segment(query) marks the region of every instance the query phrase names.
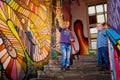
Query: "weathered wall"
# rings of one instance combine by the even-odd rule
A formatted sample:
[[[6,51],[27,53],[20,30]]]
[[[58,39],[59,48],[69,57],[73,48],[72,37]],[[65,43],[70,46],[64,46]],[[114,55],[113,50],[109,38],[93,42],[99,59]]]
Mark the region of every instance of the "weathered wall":
[[[87,19],[88,21],[87,16],[88,16],[87,13],[88,15],[87,10],[87,6],[84,1],[85,0],[79,0],[80,2],[80,4],[76,3],[78,2],[74,2],[71,4],[71,8],[72,20],[72,26],[74,34],[76,37],[76,42],[75,42],[77,50],[81,51],[80,52],[80,54],[87,54],[88,52],[88,38],[87,40],[88,36],[88,23]],[[77,24],[79,25],[76,27],[79,27],[75,29],[76,25],[76,22],[79,22]],[[79,23],[83,22],[82,23],[82,24]],[[74,0],[76,1],[78,0]]]

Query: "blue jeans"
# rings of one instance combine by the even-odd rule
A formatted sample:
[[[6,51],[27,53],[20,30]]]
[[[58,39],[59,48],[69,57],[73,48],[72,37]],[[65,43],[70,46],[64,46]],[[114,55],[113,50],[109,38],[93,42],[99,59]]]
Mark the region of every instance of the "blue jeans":
[[[109,63],[108,52],[108,47],[100,47],[102,48],[98,48],[98,57],[97,55],[98,59],[98,64],[100,67],[104,66],[109,67]]]
[[[65,68],[70,67],[70,57],[71,49],[71,45],[70,44],[62,43],[61,42],[60,47],[62,55],[62,59],[61,63],[62,67],[67,67]]]

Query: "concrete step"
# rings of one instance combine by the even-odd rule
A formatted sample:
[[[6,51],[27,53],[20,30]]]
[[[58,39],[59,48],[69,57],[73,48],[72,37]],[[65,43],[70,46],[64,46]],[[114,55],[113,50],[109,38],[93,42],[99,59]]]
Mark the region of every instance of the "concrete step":
[[[44,71],[60,71],[61,67],[60,65],[44,65]]]
[[[49,64],[47,65],[60,65],[61,63],[61,61],[59,60],[49,60]]]
[[[44,71],[49,71],[47,70],[54,71],[59,71],[61,68],[60,63],[61,65],[61,61],[59,60],[50,60],[48,65],[44,65]]]
[[[57,57],[60,62],[62,58],[62,57],[61,55]]]
[[[99,71],[99,67],[96,67],[97,64],[96,55],[81,55],[80,54],[79,59],[76,60],[75,58],[73,61],[73,65],[71,65],[70,70],[71,71],[67,71],[63,72],[61,70],[60,60],[53,60],[49,61],[49,64],[44,66],[44,71],[38,71],[38,78],[32,80],[112,80],[111,77],[111,71]]]
[[[111,80],[110,72],[106,73],[103,71],[99,71],[95,70],[97,71],[91,70],[86,70],[88,71],[84,70],[80,70],[76,69],[77,70],[73,69],[72,70],[64,72],[60,71],[47,71],[44,76],[42,75],[39,76],[39,78],[49,78],[47,77],[51,78],[55,78],[57,80],[69,80],[71,78],[73,80],[77,80],[77,79],[76,78],[76,77],[80,78],[78,80],[106,80]]]

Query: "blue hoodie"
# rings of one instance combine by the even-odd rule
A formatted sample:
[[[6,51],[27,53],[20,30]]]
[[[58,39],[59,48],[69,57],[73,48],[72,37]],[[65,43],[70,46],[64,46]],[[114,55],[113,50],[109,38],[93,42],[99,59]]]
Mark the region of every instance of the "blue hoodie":
[[[101,30],[98,32],[97,39],[97,48],[104,47],[108,46],[108,40],[106,32],[106,30]]]

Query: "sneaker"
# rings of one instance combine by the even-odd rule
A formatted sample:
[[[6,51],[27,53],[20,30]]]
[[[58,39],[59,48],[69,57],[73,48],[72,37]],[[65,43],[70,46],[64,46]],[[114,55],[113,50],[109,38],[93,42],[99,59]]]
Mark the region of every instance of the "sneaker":
[[[66,70],[69,71],[70,69],[70,67],[67,67]]]
[[[110,70],[109,67],[104,66],[104,70],[108,70],[109,71]]]
[[[96,65],[96,67],[101,67],[98,65]]]
[[[62,66],[61,71],[65,72],[66,70],[67,69],[63,67]]]
[[[66,68],[67,71],[70,71],[70,68]]]
[[[104,66],[103,66],[99,68],[99,71],[107,71],[105,70],[109,71],[109,68]]]
[[[99,67],[99,71],[104,71],[104,68],[103,67]]]

